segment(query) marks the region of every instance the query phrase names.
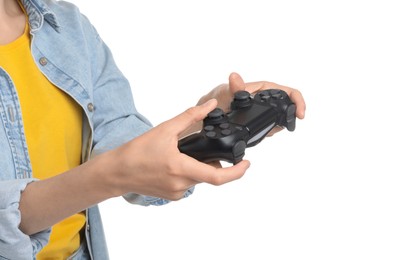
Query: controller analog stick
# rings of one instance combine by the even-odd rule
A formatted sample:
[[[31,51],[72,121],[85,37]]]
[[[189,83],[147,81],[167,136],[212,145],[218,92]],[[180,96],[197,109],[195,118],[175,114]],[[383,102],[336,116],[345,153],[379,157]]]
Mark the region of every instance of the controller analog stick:
[[[239,91],[234,94],[234,99],[231,105],[232,109],[236,109],[248,107],[251,105],[250,93],[246,91]]]

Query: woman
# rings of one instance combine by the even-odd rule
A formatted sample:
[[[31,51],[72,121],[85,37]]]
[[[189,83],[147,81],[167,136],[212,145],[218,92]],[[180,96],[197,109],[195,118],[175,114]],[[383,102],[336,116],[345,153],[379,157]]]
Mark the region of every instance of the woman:
[[[234,93],[239,90],[254,92],[264,89],[277,88],[285,90],[297,106],[297,118],[304,118],[305,104],[302,95],[297,90],[267,82],[244,83],[241,77],[235,73],[230,74],[229,83],[218,86],[200,99],[198,105],[153,128],[147,120],[136,111],[128,82],[116,66],[109,50],[88,20],[70,3],[51,0],[0,0],[0,111],[1,115],[0,136],[1,151],[0,176],[0,259],[108,259],[104,236],[97,204],[109,198],[123,196],[132,203],[143,205],[161,205],[171,200],[178,200],[191,194],[195,185],[202,182],[219,185],[238,179],[243,176],[250,163],[244,160],[234,166],[223,168],[218,164],[204,164],[179,152],[177,143],[180,136],[196,129],[204,117],[217,106],[227,108]]]

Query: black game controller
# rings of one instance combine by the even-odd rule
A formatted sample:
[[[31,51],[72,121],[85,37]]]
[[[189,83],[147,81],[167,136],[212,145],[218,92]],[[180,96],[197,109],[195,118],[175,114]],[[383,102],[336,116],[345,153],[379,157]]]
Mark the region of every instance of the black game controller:
[[[234,94],[234,99],[231,104],[231,111],[225,114],[222,109],[217,108],[210,112],[203,121],[203,127],[201,131],[190,135],[179,140],[178,147],[180,151],[202,162],[208,162],[221,160],[235,164],[242,160],[245,154],[245,149],[256,145],[276,126],[282,126],[291,131],[295,131],[296,110],[296,106],[290,99],[286,92],[278,89],[272,89],[259,92],[252,97],[248,91],[240,91]]]

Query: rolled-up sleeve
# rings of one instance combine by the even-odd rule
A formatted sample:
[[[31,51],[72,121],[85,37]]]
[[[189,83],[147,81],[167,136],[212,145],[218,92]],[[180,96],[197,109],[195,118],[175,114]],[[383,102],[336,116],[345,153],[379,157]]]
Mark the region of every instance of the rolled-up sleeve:
[[[19,210],[19,205],[21,194],[28,184],[35,179],[23,179],[19,180],[0,181],[0,259],[13,259],[17,260],[22,259],[32,259],[48,242],[51,228],[29,236],[25,234],[18,228],[21,220],[21,214]]]
[[[127,201],[132,204],[135,204],[143,206],[161,206],[167,204],[172,201],[164,199],[155,197],[141,195],[133,193],[128,193],[123,196],[123,198]],[[186,191],[183,197],[184,198],[186,198],[191,195],[194,191],[195,186],[192,186],[191,188]]]

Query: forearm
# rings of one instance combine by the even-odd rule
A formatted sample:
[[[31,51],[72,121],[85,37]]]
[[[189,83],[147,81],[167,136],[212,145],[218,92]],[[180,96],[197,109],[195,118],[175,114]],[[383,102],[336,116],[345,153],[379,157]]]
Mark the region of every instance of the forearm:
[[[108,183],[110,177],[108,169],[109,166],[107,154],[94,159],[84,164],[69,171],[48,179],[30,183],[22,193],[20,203],[21,219],[20,228],[24,233],[29,235],[40,231],[52,226],[63,219],[109,198],[116,196],[115,192]]]
[[[103,153],[86,163],[76,168],[52,178],[45,180],[31,183],[24,189],[20,202],[21,220],[20,229],[27,234],[32,234],[47,228],[57,223],[61,220],[109,198],[123,195],[129,192],[170,200],[178,200],[184,197],[187,191],[199,183],[204,182],[216,185],[220,185],[241,178],[249,166],[249,162],[243,161],[231,167],[219,168],[200,162],[180,152],[177,147],[178,137],[184,130],[203,120],[206,115],[215,108],[217,104],[216,100],[211,100],[200,106],[193,107],[115,149]]]

